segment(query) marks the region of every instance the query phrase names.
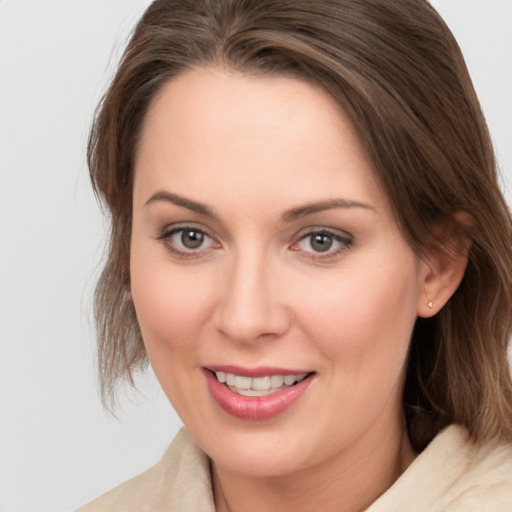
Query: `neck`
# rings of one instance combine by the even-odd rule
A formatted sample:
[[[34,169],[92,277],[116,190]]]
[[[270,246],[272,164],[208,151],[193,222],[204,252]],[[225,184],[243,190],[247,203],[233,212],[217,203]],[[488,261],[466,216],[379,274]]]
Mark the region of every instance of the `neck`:
[[[295,472],[277,477],[253,477],[228,471],[212,462],[212,475],[216,512],[316,512],[320,509],[324,512],[356,512],[364,510],[392,485],[414,459],[415,455],[408,440],[405,428],[402,424],[400,429],[389,429],[378,437],[371,433],[343,452],[316,466],[303,468]]]

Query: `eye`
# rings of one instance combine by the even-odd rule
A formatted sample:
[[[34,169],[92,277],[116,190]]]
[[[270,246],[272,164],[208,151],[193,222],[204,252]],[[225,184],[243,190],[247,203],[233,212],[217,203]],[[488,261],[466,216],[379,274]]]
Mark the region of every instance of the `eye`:
[[[203,230],[193,226],[179,226],[181,227],[169,228],[161,235],[156,239],[163,241],[164,245],[172,252],[183,258],[192,257],[198,257],[203,255],[211,249],[220,247],[220,244],[217,242]]]
[[[315,234],[309,235],[304,239],[301,242],[307,241],[307,245],[315,252],[326,252],[331,249],[335,242],[334,238],[331,234],[325,233],[317,233]]]
[[[291,250],[304,252],[306,256],[315,259],[330,258],[338,255],[351,247],[353,241],[352,237],[347,234],[332,231],[325,228],[322,228],[317,230],[311,231],[306,234],[301,236],[299,240],[290,246]]]
[[[180,243],[183,248],[191,250],[197,249],[201,247],[205,242],[208,237],[205,233],[200,231],[196,229],[183,229],[174,234],[172,238],[177,239],[176,242]]]

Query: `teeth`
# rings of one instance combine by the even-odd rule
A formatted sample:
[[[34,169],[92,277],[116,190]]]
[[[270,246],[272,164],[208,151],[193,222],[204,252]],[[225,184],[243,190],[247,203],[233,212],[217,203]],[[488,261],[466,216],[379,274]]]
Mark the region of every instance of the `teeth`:
[[[270,378],[271,377],[267,376],[265,377],[252,379],[252,384],[251,386],[253,390],[261,391],[270,389],[271,385],[270,384]]]
[[[270,377],[270,383],[272,388],[279,388],[283,386],[284,382],[284,377],[279,375],[275,375]]]
[[[295,376],[291,375],[288,375],[284,376],[284,384],[288,386],[290,386],[295,383],[296,379],[295,380]]]
[[[235,387],[239,389],[247,390],[251,389],[252,381],[253,380],[249,377],[236,376],[235,381]]]
[[[246,390],[234,388],[232,390],[241,395],[248,396],[265,396],[269,394],[268,389],[267,391],[263,390],[254,390],[252,389]]]
[[[297,382],[302,381],[307,375],[307,373],[295,375],[276,375],[253,378],[244,376],[240,376],[225,372],[214,372],[219,382],[224,383],[233,391],[246,396],[263,396],[283,388],[291,386]]]

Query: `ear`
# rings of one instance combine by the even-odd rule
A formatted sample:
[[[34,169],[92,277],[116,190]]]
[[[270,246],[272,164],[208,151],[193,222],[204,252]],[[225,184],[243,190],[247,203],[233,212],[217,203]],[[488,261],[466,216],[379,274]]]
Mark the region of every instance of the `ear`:
[[[428,253],[427,257],[422,260],[420,272],[421,276],[420,283],[422,288],[418,296],[417,315],[424,318],[432,317],[442,309],[456,290],[462,280],[467,264],[471,241],[469,233],[474,223],[473,217],[465,211],[457,211],[448,218],[444,219],[437,224],[432,231],[434,246]]]

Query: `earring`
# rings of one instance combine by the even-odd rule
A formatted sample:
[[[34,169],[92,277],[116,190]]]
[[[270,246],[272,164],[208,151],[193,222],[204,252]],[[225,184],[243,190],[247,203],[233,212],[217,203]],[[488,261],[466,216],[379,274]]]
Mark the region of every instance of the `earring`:
[[[427,304],[428,308],[433,309],[434,307],[432,300],[431,302],[430,300]]]

